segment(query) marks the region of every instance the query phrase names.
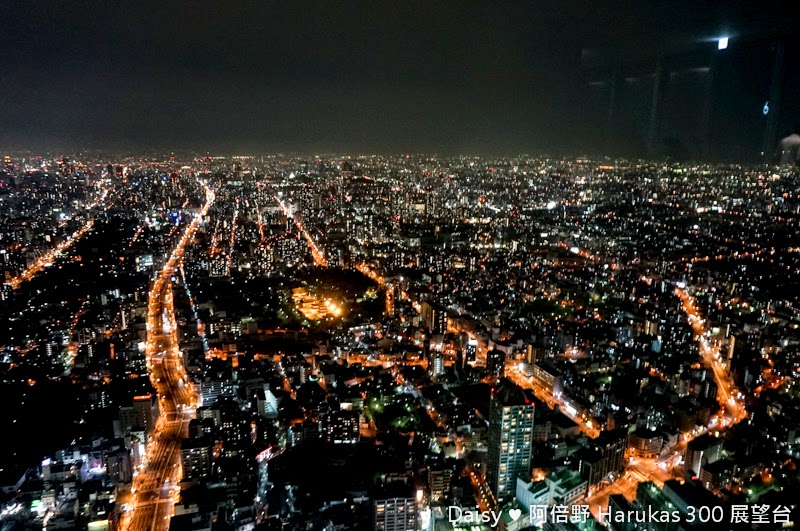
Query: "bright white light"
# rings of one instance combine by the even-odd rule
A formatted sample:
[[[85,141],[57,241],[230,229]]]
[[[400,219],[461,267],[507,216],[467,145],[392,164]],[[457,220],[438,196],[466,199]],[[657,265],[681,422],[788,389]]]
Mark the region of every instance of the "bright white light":
[[[549,210],[552,210],[556,208],[557,207],[557,203],[554,201],[550,201],[546,204],[546,208]]]
[[[729,38],[727,37],[723,37],[718,40],[718,50],[723,50],[727,48],[728,46]]]

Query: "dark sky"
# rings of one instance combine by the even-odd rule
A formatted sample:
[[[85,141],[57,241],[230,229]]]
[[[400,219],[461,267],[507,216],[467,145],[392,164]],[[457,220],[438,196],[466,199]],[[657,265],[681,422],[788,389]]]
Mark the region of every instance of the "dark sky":
[[[92,2],[88,1],[4,1],[0,7],[0,148],[187,148],[234,151],[471,152],[532,152],[555,149],[577,150],[589,140],[580,112],[582,47],[638,48],[649,43],[712,37],[744,21],[770,23],[781,16],[779,4],[744,2],[565,0],[517,2],[408,2],[198,1],[181,3],[141,1]]]

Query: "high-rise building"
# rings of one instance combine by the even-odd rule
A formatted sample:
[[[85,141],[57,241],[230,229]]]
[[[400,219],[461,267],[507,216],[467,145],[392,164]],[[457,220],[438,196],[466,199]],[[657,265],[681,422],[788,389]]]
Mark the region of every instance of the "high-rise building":
[[[734,477],[734,471],[736,468],[736,463],[728,459],[721,459],[714,462],[703,465],[700,471],[699,480],[704,487],[709,490],[720,490],[729,487]]]
[[[234,382],[228,379],[223,380],[207,380],[200,383],[200,393],[203,406],[210,406],[216,404],[219,399],[223,397],[230,397],[234,396],[236,389]]]
[[[477,349],[478,341],[475,339],[471,339],[467,341],[465,352],[465,362],[467,363],[474,362],[477,357]]]
[[[124,449],[120,449],[109,453],[106,457],[106,465],[109,478],[116,483],[128,483],[132,481],[133,475],[133,465],[131,457],[131,453]]]
[[[628,443],[628,433],[626,427],[614,430],[605,431],[593,442],[595,446],[581,451],[580,462],[580,473],[588,482],[590,490],[597,487],[604,481],[612,481],[620,475],[625,465],[625,453]]]
[[[700,529],[709,527],[709,525],[695,522],[693,526],[686,518],[700,506],[712,512],[717,507],[721,507],[722,501],[707,490],[697,481],[687,481],[683,483],[673,479],[665,482],[662,489],[651,482],[640,483],[637,488],[636,509],[644,515],[663,511],[662,517],[647,520],[646,527],[655,531],[672,531],[682,529]]]
[[[722,439],[714,437],[708,434],[705,434],[694,439],[687,444],[685,455],[685,469],[688,476],[698,476],[703,466],[707,464],[713,463],[720,459],[720,453],[723,443]]]
[[[135,396],[131,406],[124,406],[120,408],[119,418],[120,422],[120,435],[122,436],[138,428],[142,430],[149,435],[155,426],[155,422],[159,415],[158,400],[150,394]]]
[[[387,495],[377,495],[373,503],[374,515],[374,531],[417,531],[417,505],[416,498],[412,495],[410,487],[408,487],[409,494],[396,497],[382,497]]]
[[[521,388],[504,377],[492,391],[489,418],[488,449],[489,453],[486,475],[487,481],[497,501],[502,501],[514,495],[518,476],[528,481],[530,473],[534,418],[534,407]]]
[[[661,489],[657,488],[653,482],[645,482],[638,485],[637,490],[636,503],[640,511],[658,513],[665,511],[660,514],[680,514],[678,510]],[[654,521],[661,519],[656,519],[647,522],[647,528],[656,531],[676,531],[682,528],[680,521],[672,521],[674,518],[664,518],[663,521]]]
[[[549,504],[571,506],[580,499],[585,497],[588,489],[588,483],[586,479],[581,477],[579,472],[564,467],[555,470],[546,476],[544,480],[548,487],[549,495]]]
[[[644,428],[638,428],[635,432],[631,433],[628,441],[630,450],[633,455],[640,458],[653,458],[658,456],[662,449],[664,442],[662,434],[657,431]]]
[[[544,481],[535,481],[526,480],[522,478],[517,479],[516,493],[517,503],[523,507],[527,508],[531,506],[540,505],[550,505],[550,494],[549,485]],[[532,521],[534,525],[543,523],[543,520],[535,517]]]
[[[492,376],[500,377],[504,375],[506,355],[504,351],[497,349],[492,349],[487,352],[486,359],[486,365],[487,373]]]
[[[609,496],[609,503],[608,510],[613,516],[616,513],[624,515],[632,514],[631,511],[635,511],[634,506],[621,494],[613,494]],[[605,522],[610,530],[615,531],[634,531],[636,528],[636,523],[627,518],[618,517],[616,519],[612,516]]]
[[[534,381],[552,393],[554,396],[559,397],[563,390],[563,378],[560,370],[548,360],[540,363],[538,362],[532,365],[532,373]]]
[[[320,431],[324,439],[328,442],[335,444],[354,444],[358,442],[360,431],[360,414],[356,411],[337,411],[323,416],[320,427]]]
[[[454,468],[452,464],[445,462],[443,463],[437,463],[430,466],[428,472],[428,485],[432,499],[437,500],[444,498],[450,489],[450,485],[454,472]]]
[[[204,439],[193,438],[184,440],[181,445],[181,463],[183,471],[183,477],[186,479],[197,479],[202,478],[210,474],[211,470],[211,462],[210,457],[211,453],[208,441]]]
[[[422,323],[434,334],[440,334],[445,332],[447,328],[447,315],[444,308],[437,304],[423,301],[420,306],[420,314],[422,319]]]
[[[209,260],[209,269],[208,273],[210,277],[227,277],[230,271],[229,266],[229,262],[227,258],[224,254],[216,254]]]
[[[430,353],[429,358],[429,367],[428,369],[430,377],[434,380],[444,374],[445,370],[444,360],[444,356],[442,352],[438,350],[435,350]]]

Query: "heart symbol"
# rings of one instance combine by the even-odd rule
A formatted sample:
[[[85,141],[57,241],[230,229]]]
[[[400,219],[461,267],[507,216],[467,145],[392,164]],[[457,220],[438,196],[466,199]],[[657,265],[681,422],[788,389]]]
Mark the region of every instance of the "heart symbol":
[[[512,519],[514,521],[518,520],[520,517],[522,512],[520,508],[517,508],[509,510],[509,515]]]

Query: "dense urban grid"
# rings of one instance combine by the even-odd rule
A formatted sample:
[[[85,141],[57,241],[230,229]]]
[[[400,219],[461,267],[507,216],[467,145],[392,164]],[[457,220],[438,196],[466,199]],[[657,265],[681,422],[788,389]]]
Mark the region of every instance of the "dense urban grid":
[[[1,421],[6,437],[0,467],[0,529],[236,530],[382,530],[518,529],[581,530],[776,529],[794,525],[800,488],[800,177],[794,168],[615,160],[406,156],[223,156],[171,154],[143,157],[91,154],[5,156],[0,169],[0,263],[5,276],[0,295],[0,384],[6,412]]]

